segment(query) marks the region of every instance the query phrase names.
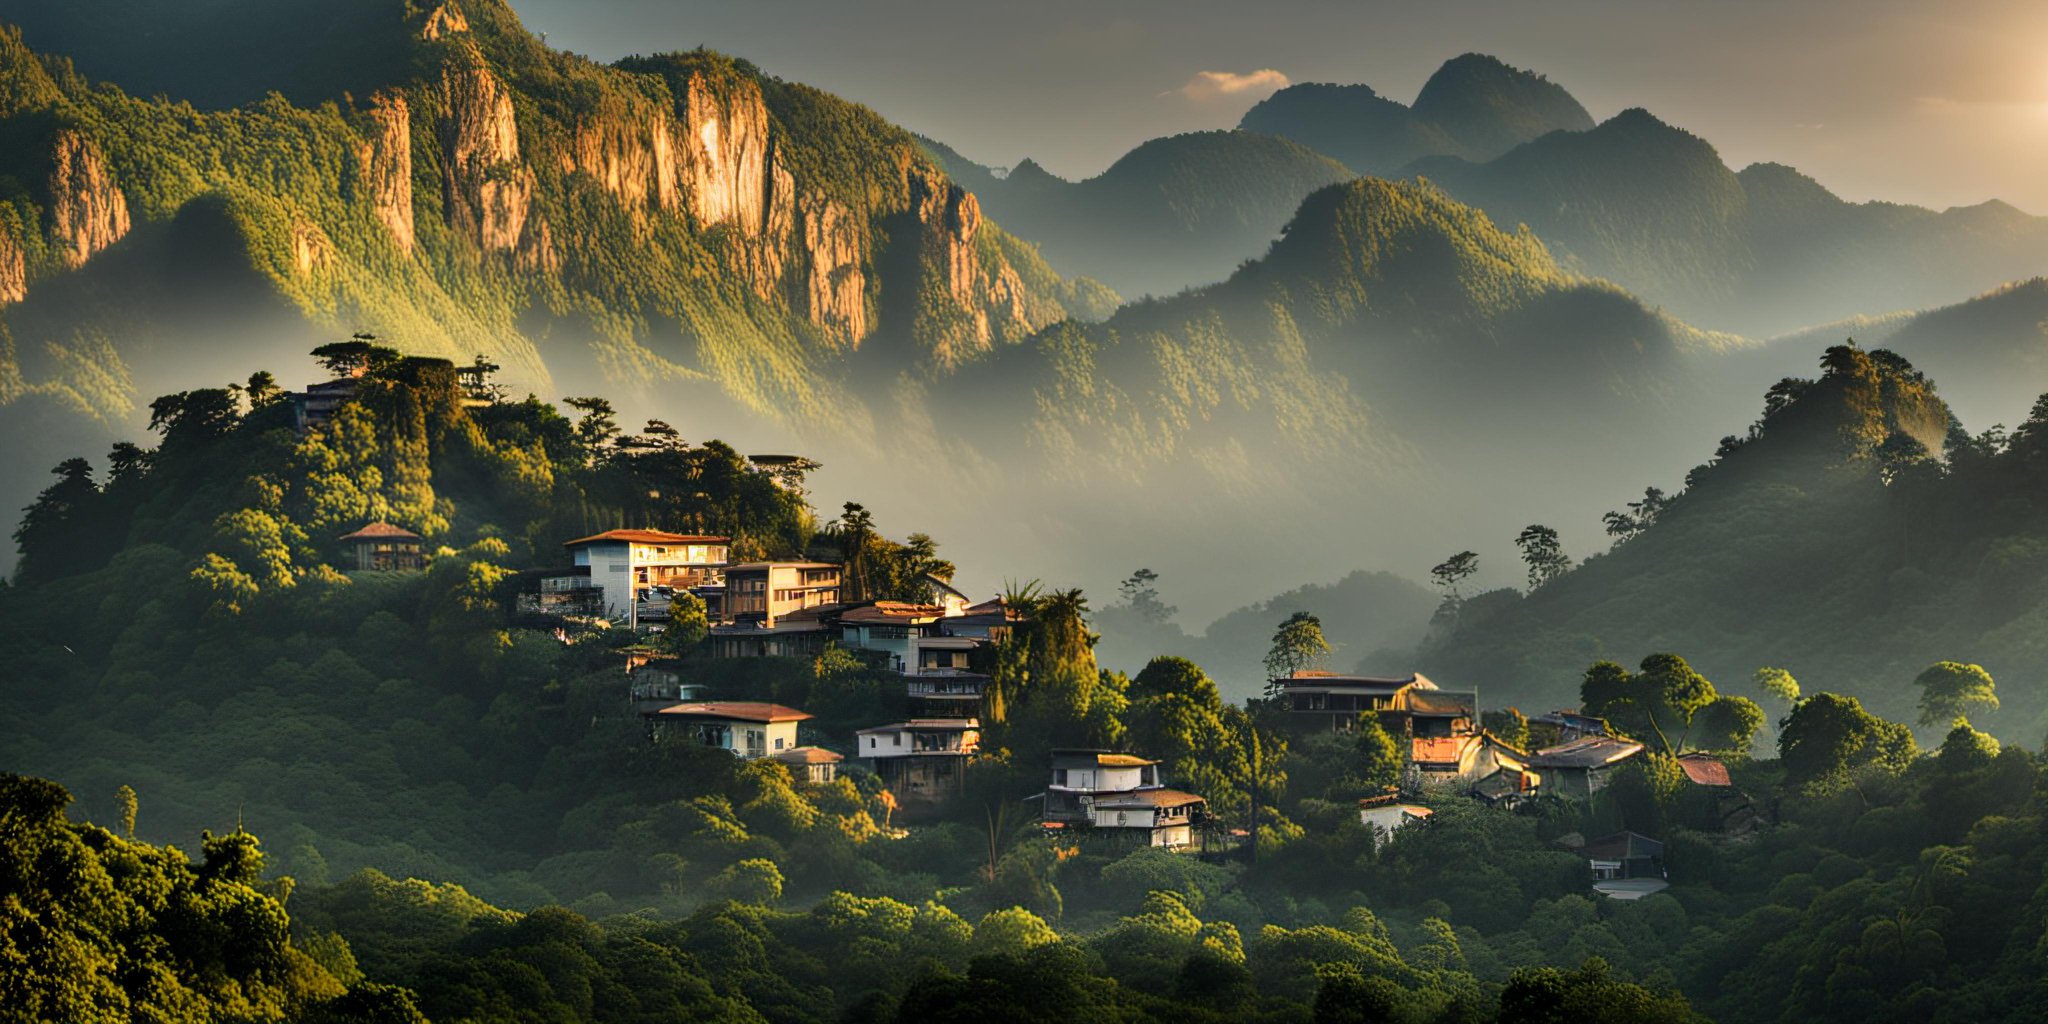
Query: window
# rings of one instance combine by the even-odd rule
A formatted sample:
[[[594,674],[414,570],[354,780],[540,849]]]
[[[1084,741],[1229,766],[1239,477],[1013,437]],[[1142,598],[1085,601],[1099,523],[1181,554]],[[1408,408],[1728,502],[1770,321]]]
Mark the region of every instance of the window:
[[[873,736],[869,736],[867,739],[869,748],[874,749],[877,745],[877,737]]]
[[[1066,769],[1055,769],[1053,773],[1053,785],[1065,787],[1067,784],[1068,773]]]
[[[778,736],[774,741],[774,749],[779,750],[784,749],[785,740]]]

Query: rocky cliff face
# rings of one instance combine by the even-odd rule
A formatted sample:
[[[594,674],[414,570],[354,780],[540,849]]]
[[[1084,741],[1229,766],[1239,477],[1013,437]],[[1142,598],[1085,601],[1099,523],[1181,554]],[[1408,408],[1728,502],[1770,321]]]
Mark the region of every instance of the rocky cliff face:
[[[4,226],[0,226],[0,307],[20,301],[26,296],[26,271],[24,254],[17,240]]]
[[[456,57],[443,66],[440,86],[442,113],[439,132],[444,172],[444,203],[449,225],[484,251],[516,251],[524,240],[535,181],[532,170],[522,163],[511,94],[473,51]]]
[[[387,227],[401,251],[411,253],[416,243],[413,207],[411,125],[409,107],[403,93],[384,91],[373,96],[368,113],[368,137],[359,148],[358,155],[367,196],[377,217]]]
[[[52,141],[51,168],[48,189],[51,199],[51,242],[68,268],[76,268],[126,235],[131,226],[128,204],[99,148],[83,134],[69,129],[58,132]]]
[[[985,267],[976,238],[984,222],[976,196],[924,167],[914,165],[908,169],[910,192],[922,233],[927,265],[936,269],[947,292],[967,317],[968,330],[935,340],[934,359],[942,365],[954,365],[974,352],[988,349],[1003,333],[1003,327],[1033,328],[1024,299],[1024,287],[1014,267],[1003,261],[993,273]]]
[[[564,170],[586,173],[628,207],[640,212],[650,208],[666,212],[676,210],[681,204],[673,121],[666,112],[654,111],[627,118],[598,119],[579,125],[564,163]]]

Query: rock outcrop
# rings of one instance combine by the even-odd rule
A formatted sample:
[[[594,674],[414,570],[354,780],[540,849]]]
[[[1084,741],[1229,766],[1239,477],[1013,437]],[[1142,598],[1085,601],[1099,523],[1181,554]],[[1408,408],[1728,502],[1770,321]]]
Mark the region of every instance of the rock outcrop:
[[[74,269],[127,234],[131,226],[128,204],[99,148],[89,138],[74,130],[59,130],[52,142],[51,167],[48,190],[51,197],[50,230],[52,244],[67,267]]]
[[[650,208],[666,212],[679,209],[681,198],[677,165],[679,157],[672,118],[663,110],[637,116],[594,119],[579,125],[564,163],[566,171],[586,173],[630,209],[641,212]]]
[[[774,227],[770,203],[777,195],[769,116],[758,84],[748,79],[716,81],[701,73],[690,76],[679,100],[682,127],[680,173],[692,215],[702,227],[730,224],[746,237],[759,237]]]
[[[985,265],[977,238],[983,223],[979,202],[974,195],[923,165],[913,164],[906,169],[910,194],[922,233],[921,243],[928,266],[936,270],[947,293],[966,316],[969,327],[965,335],[938,339],[932,358],[942,365],[954,365],[975,351],[988,349],[1009,326],[1031,327],[1022,280],[1011,265],[1001,260],[993,271]]]
[[[452,59],[443,67],[441,87],[442,114],[439,133],[444,171],[444,203],[449,225],[486,252],[518,250],[525,232],[535,183],[533,171],[521,163],[519,141],[511,93],[473,51],[466,56]]]
[[[446,2],[434,9],[426,18],[421,29],[421,36],[428,41],[438,41],[449,35],[468,32],[469,28],[466,18],[460,8],[454,2]]]
[[[373,97],[368,111],[369,127],[368,138],[360,145],[358,154],[367,197],[377,218],[386,226],[400,250],[410,254],[416,243],[412,179],[411,124],[409,108],[405,97],[398,92],[381,91]]]
[[[4,223],[0,223],[0,307],[22,301],[26,295],[26,265],[25,256],[20,244]]]
[[[834,340],[857,345],[870,331],[866,299],[867,279],[863,266],[868,246],[866,225],[837,202],[813,199],[805,202],[803,214],[803,257],[808,270],[802,295],[802,309],[810,322],[824,329]]]

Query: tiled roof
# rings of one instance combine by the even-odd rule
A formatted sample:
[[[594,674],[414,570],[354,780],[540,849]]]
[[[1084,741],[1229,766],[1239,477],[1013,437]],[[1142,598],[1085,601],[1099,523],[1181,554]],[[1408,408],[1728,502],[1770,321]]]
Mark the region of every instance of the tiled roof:
[[[943,616],[944,608],[939,606],[890,601],[878,601],[870,605],[849,610],[842,615],[841,621],[851,623],[900,622],[918,619],[931,619]]]
[[[766,702],[709,701],[684,703],[664,708],[650,714],[662,716],[695,717],[762,722],[800,721],[810,719],[812,715],[787,706]]]
[[[376,521],[368,524],[354,532],[337,538],[341,541],[375,539],[400,539],[421,540],[420,535],[383,521]]]
[[[802,765],[838,763],[844,760],[843,755],[823,748],[811,746],[802,746],[779,751],[769,756],[771,759],[785,763]]]
[[[1452,737],[1413,737],[1411,748],[1411,760],[1420,763],[1456,763],[1461,761],[1467,748],[1481,741],[1478,736],[1456,736]]]
[[[564,547],[574,547],[602,541],[651,544],[707,543],[718,544],[730,543],[730,537],[705,535],[686,535],[653,530],[633,529],[616,529],[587,537],[565,542]]]
[[[1538,751],[1531,759],[1531,766],[1539,768],[1595,768],[1621,761],[1644,750],[1643,744],[1602,736],[1588,736]]]
[[[1689,780],[1698,785],[1714,787],[1731,787],[1732,782],[1727,766],[1717,758],[1707,754],[1689,753],[1678,758],[1679,765]]]
[[[1204,798],[1181,791],[1163,788],[1154,788],[1128,791],[1109,798],[1095,800],[1094,807],[1112,809],[1138,807],[1175,807],[1206,803]]]

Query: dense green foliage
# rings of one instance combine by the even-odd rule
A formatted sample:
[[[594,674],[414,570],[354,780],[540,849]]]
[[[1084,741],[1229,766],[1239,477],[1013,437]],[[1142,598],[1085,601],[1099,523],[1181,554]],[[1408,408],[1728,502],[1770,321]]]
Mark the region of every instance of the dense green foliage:
[[[1932,382],[1891,352],[1840,346],[1828,351],[1818,380],[1789,379],[1770,389],[1764,415],[1745,438],[1728,438],[1713,461],[1695,470],[1648,527],[1527,596],[1498,591],[1467,601],[1461,630],[1426,646],[1422,658],[1429,672],[1514,690],[1517,701],[1567,703],[1584,662],[1621,652],[1670,649],[1698,652],[1696,664],[1711,678],[1742,679],[1763,664],[1788,670],[1802,688],[1854,695],[1879,714],[1899,720],[1922,720],[1920,677],[1934,661],[1950,658],[1988,670],[1988,677],[1960,691],[1964,701],[1929,709],[1924,724],[1946,729],[1955,713],[2029,737],[2048,727],[2037,559],[2044,548],[2041,475],[2048,406],[2008,435],[2002,428],[1972,436],[1953,423]],[[2000,684],[1989,701],[1989,678]]]

